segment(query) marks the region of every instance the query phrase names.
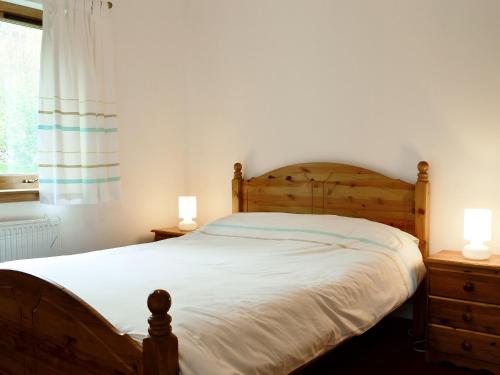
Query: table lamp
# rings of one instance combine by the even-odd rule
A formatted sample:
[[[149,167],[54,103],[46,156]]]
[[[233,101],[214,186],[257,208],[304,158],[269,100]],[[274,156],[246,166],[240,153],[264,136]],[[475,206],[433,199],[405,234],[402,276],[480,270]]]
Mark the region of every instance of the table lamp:
[[[488,259],[491,255],[491,250],[483,242],[491,240],[491,225],[492,213],[490,209],[464,209],[464,239],[468,240],[469,242],[464,248],[462,253],[465,258],[479,260],[483,260]]]
[[[178,224],[178,229],[185,231],[191,231],[197,228],[197,223],[193,220],[197,215],[197,205],[196,196],[179,196],[178,200],[179,212],[179,218],[183,220]]]

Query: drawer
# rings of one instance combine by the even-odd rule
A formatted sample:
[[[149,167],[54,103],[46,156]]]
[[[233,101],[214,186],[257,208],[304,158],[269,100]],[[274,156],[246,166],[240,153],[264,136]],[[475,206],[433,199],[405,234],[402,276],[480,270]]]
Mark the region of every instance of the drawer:
[[[500,277],[497,275],[489,275],[476,272],[472,272],[458,268],[450,269],[437,268],[431,267],[429,271],[429,294],[431,295],[447,297],[482,302],[500,305]]]
[[[432,351],[442,352],[455,357],[472,359],[496,364],[500,364],[500,336],[473,332],[464,330],[459,330],[447,327],[430,324],[429,327],[429,346]]]
[[[444,298],[430,296],[428,308],[429,323],[449,326],[464,329],[493,334],[500,335],[500,306],[487,304],[461,301]]]

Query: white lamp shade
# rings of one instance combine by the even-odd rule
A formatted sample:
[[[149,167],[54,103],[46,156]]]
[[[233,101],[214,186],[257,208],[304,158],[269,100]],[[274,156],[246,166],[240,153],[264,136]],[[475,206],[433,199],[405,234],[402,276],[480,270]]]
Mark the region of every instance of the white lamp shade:
[[[197,205],[196,196],[179,196],[178,200],[179,212],[179,218],[191,220],[191,219],[196,218],[197,214]]]
[[[464,239],[468,240],[472,242],[480,242],[487,241],[491,240],[491,231],[492,211],[489,209],[464,209]]]

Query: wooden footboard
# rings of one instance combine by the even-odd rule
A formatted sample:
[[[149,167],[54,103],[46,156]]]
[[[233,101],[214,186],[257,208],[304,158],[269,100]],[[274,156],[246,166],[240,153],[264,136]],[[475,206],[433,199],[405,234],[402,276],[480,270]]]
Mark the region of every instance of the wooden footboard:
[[[7,270],[0,270],[0,374],[73,374],[114,374],[171,375],[178,373],[177,339],[171,332],[170,317],[167,313],[171,303],[169,294],[161,289],[154,292],[148,297],[148,305],[151,311],[149,337],[145,338],[142,346],[127,335],[120,334],[113,326],[91,307],[74,294],[57,285],[29,274]]]

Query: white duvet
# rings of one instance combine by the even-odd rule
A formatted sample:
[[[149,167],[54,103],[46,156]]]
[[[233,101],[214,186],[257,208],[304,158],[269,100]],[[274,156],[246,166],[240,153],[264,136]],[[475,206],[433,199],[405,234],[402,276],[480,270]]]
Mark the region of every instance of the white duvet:
[[[17,261],[0,264],[0,268],[24,271],[56,282],[85,300],[122,332],[140,340],[147,335],[147,295],[154,289],[163,288],[170,292],[173,303],[170,313],[173,318],[173,330],[179,340],[181,374],[221,375],[226,374],[286,374],[348,338],[365,331],[411,296],[422,278],[424,269],[415,238],[394,228],[365,220],[326,215],[302,215],[271,213],[233,214],[184,237],[145,244],[69,256]]]

